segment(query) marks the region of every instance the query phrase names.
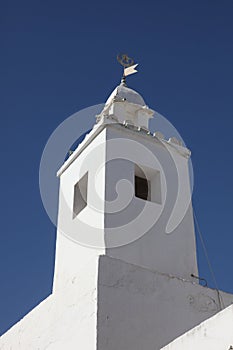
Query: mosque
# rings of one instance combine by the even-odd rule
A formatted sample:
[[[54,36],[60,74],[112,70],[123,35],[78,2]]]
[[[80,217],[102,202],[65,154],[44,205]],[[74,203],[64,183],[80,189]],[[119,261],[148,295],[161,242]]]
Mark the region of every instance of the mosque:
[[[145,104],[140,94],[127,86],[125,77],[135,72],[136,65],[127,64],[127,57],[123,57],[124,73],[121,83],[113,90],[100,114],[96,118],[96,123],[58,171],[60,182],[55,268],[52,294],[37,306],[0,338],[0,350],[144,350],[226,350],[233,349],[233,295],[199,284],[195,235],[188,162],[191,153],[182,142],[171,135],[167,141],[160,132],[151,132],[149,123],[155,112]]]

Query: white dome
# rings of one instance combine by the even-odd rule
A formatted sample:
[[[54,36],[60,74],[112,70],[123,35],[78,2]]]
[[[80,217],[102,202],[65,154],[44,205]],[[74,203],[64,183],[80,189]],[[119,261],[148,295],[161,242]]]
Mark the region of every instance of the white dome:
[[[107,105],[114,100],[118,101],[125,100],[131,103],[136,104],[143,106],[147,105],[145,103],[145,102],[142,97],[139,93],[133,90],[122,84],[118,86],[117,86],[111,94],[107,100],[105,105]]]

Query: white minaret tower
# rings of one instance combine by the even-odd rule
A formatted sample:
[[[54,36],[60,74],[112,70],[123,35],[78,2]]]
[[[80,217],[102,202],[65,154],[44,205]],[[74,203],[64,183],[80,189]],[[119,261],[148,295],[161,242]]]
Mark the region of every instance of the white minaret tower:
[[[188,163],[190,152],[175,139],[163,140],[160,133],[152,134],[149,130],[149,122],[154,113],[145,103],[141,95],[126,86],[125,76],[134,72],[134,67],[128,57],[124,55],[120,58],[125,67],[124,76],[120,85],[116,87],[108,99],[92,130],[58,171],[60,179],[60,190],[54,285],[52,295],[44,301],[1,338],[0,349],[37,349],[61,350],[65,349],[106,350],[126,349],[131,350],[157,350],[188,330],[219,311],[221,307],[220,296],[226,306],[232,302],[233,296],[200,286],[191,275],[198,276],[195,239],[190,190]]]
[[[135,91],[127,87],[124,80],[112,93],[108,99],[102,112],[97,118],[97,123],[89,134],[58,172],[60,179],[60,196],[58,222],[58,233],[56,268],[54,289],[58,288],[63,285],[68,276],[72,277],[78,267],[88,260],[89,255],[104,255],[143,267],[191,280],[191,274],[198,276],[197,267],[195,238],[191,203],[186,200],[191,198],[188,165],[189,151],[185,148],[176,143],[168,142],[151,134],[149,130],[149,121],[155,112],[147,107],[142,97]],[[176,212],[181,213],[179,225],[171,232],[167,232],[168,224],[176,201]],[[64,243],[67,239],[66,235],[75,241],[99,249],[92,249],[75,244],[71,241]],[[178,185],[183,188],[178,194]],[[187,201],[187,208],[183,205]]]

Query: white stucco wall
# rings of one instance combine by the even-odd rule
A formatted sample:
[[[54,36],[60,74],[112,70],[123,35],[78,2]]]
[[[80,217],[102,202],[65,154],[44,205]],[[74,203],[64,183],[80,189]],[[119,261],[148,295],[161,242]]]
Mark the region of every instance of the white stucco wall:
[[[171,146],[159,142],[151,136],[116,125],[108,125],[106,135],[107,143],[106,150],[105,219],[105,240],[107,247],[106,252],[108,256],[115,257],[134,264],[192,280],[191,274],[198,275],[195,237],[193,220],[192,205],[188,200],[190,196],[190,190],[188,166],[188,159]],[[134,193],[134,170],[135,164],[141,167],[151,174],[159,172],[161,181],[161,203],[154,201],[145,201],[135,197],[133,192],[132,198],[129,190],[130,184]],[[176,211],[173,217],[173,225],[180,215],[180,222],[173,232],[165,233],[172,211],[176,206]],[[119,196],[118,202],[129,203],[121,210],[116,210],[113,214],[111,210],[113,201]],[[114,248],[109,248],[112,242],[117,242],[117,238],[120,243],[132,239],[132,243]],[[181,178],[178,179],[178,172]]]
[[[227,308],[223,310],[216,315],[205,321],[199,325],[183,335],[168,345],[163,348],[163,350],[208,350],[230,350],[233,345],[233,304]]]
[[[103,130],[81,153],[75,161],[64,171],[60,177],[59,207],[58,216],[58,223],[56,249],[55,269],[53,290],[61,289],[67,280],[75,278],[78,273],[83,270],[90,260],[105,252],[104,247],[104,205],[105,183],[105,176],[104,172],[105,166],[105,148],[106,130]],[[74,187],[81,177],[88,172],[87,206],[73,219]]]
[[[83,269],[82,273],[71,280],[67,279],[64,282],[63,289],[55,292],[36,307],[0,338],[0,350],[62,350],[66,349],[71,350],[83,349],[92,350],[96,349],[97,325],[97,320],[96,316],[97,310],[97,285],[98,259],[94,259]]]
[[[134,350],[159,350],[160,348],[187,331],[220,311],[218,295],[216,291],[170,275],[163,274],[115,259],[104,256],[100,258],[98,287],[98,313],[97,330],[98,350],[117,350],[121,349]],[[220,292],[226,306],[230,305],[233,301],[233,295]],[[193,349],[188,346],[184,349]],[[212,349],[210,346],[205,349]]]
[[[100,256],[89,261],[85,268],[77,274],[75,278],[65,280],[62,288],[57,290],[28,314],[0,338],[0,350],[62,350],[66,349],[73,350],[81,349],[94,350],[117,350],[121,349],[134,350],[157,350],[219,311],[219,302],[217,292],[200,286],[188,281],[130,264],[123,261],[105,256]],[[226,306],[233,302],[233,295],[221,293],[223,299]]]

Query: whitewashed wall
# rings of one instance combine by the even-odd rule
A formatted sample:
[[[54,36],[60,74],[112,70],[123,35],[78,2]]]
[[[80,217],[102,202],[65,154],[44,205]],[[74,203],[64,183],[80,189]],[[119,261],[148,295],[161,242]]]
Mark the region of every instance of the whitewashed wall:
[[[58,291],[47,298],[30,312],[27,315],[0,338],[0,350],[62,350],[66,349],[71,350],[83,349],[92,350],[96,349],[97,325],[97,282],[98,260],[94,259],[75,279],[65,281],[62,290]]]
[[[60,178],[59,206],[58,219],[58,224],[56,248],[55,270],[54,281],[54,291],[63,287],[67,280],[75,278],[78,273],[83,270],[90,260],[99,255],[104,253],[104,204],[105,182],[104,166],[105,164],[105,147],[106,129],[99,133],[86,148],[81,153],[78,157],[62,174]],[[80,213],[77,217],[73,218],[74,186],[87,171],[88,173],[88,182],[87,205]],[[98,247],[94,250],[91,246]],[[98,189],[98,194],[95,190]],[[97,170],[101,167],[100,171]]]
[[[217,292],[173,276],[156,272],[115,259],[104,256],[89,261],[85,268],[72,279],[67,278],[62,289],[57,290],[28,314],[0,338],[0,350],[62,350],[66,349],[73,350],[81,349],[94,350],[116,350],[120,349],[135,350],[158,350],[201,322],[217,313],[219,309],[219,302]],[[233,295],[221,293],[226,307],[233,302]],[[220,323],[220,328],[226,327]]]
[[[216,291],[173,276],[153,271],[115,259],[104,256],[100,258],[99,273],[97,334],[98,344],[98,350],[116,350],[120,349],[135,350],[158,350],[173,340],[220,311],[218,295]],[[233,295],[221,292],[222,297],[226,306],[230,305],[233,301]],[[185,350],[195,349],[187,346]],[[204,349],[212,350],[211,346]],[[224,350],[221,346],[218,350]],[[180,350],[179,347],[173,349]]]
[[[191,203],[186,213],[183,205],[190,193],[188,166],[188,159],[182,155],[175,149],[167,144],[167,148],[153,137],[115,125],[110,125],[107,129],[106,172],[106,180],[105,228],[105,240],[107,244],[106,255],[131,263],[192,280],[191,274],[198,275],[195,238],[192,209]],[[123,210],[110,214],[111,203],[118,195],[123,196],[122,202],[127,203],[127,198],[130,194],[124,186],[120,187],[122,179],[133,186],[135,164],[146,169],[150,169],[151,173],[160,171],[162,203],[144,201],[134,196],[127,206]],[[177,211],[181,218],[180,222],[173,232],[166,234],[166,227],[177,199]],[[108,247],[117,237],[124,242],[128,237],[134,239],[138,233],[143,233],[140,238],[127,245],[123,245],[112,249]],[[178,183],[177,168],[181,176],[180,183]],[[179,186],[181,187],[180,196],[176,195]]]
[[[163,350],[215,350],[230,350],[233,345],[233,306],[231,305],[226,309],[220,312],[216,315],[209,319],[205,321],[196,327],[175,340],[170,344],[164,347]]]

